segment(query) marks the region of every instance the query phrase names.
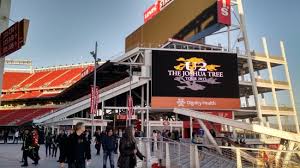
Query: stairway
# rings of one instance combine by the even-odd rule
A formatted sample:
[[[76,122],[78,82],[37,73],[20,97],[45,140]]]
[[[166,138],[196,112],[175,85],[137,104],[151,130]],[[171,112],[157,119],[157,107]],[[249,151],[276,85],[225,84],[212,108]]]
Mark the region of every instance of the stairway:
[[[195,146],[192,144],[174,141],[173,140],[163,141],[158,141],[158,147],[157,151],[152,152],[151,149],[152,143],[152,139],[143,138],[143,139],[139,141],[139,147],[142,153],[146,154],[147,150],[151,150],[150,155],[151,160],[161,160],[162,165],[167,167],[166,164],[168,161],[170,164],[170,168],[186,168],[191,167],[191,157],[195,160],[195,150],[193,149],[191,154],[191,148],[195,149]],[[198,159],[200,167],[209,168],[236,168],[236,160],[225,156],[223,156],[216,152],[209,149],[204,148],[201,150],[197,150],[198,154]],[[169,157],[165,154],[168,149],[169,151]],[[151,143],[150,144],[147,149],[147,143]],[[169,149],[166,147],[169,146]]]

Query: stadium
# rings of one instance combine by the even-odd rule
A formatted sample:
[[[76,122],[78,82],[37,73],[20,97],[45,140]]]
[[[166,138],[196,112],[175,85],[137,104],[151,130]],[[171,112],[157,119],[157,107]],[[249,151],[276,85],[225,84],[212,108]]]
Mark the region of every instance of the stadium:
[[[15,129],[33,125],[38,125],[41,129],[53,132],[72,129],[76,122],[81,121],[91,130],[99,129],[103,130],[107,127],[111,127],[115,130],[121,130],[131,123],[145,137],[140,144],[150,158],[161,160],[161,164],[168,167],[262,167],[267,164],[272,167],[291,167],[299,165],[299,148],[300,138],[296,107],[288,67],[284,43],[280,41],[281,56],[270,55],[266,39],[262,38],[264,53],[259,53],[251,49],[249,45],[241,0],[234,1],[224,0],[209,0],[205,1],[191,0],[187,3],[180,0],[158,1],[145,12],[143,25],[131,33],[125,40],[125,53],[111,60],[101,62],[95,59],[95,63],[84,63],[43,68],[31,68],[34,63],[29,60],[14,60],[6,59],[5,64],[26,67],[22,68],[5,69],[3,76],[0,113],[0,137],[7,129],[12,137]],[[242,47],[231,49],[229,37],[227,46],[206,44],[206,37],[216,34],[227,37],[230,31],[240,31],[242,36],[236,40]],[[168,130],[179,138],[173,137],[174,142],[162,142],[162,146],[157,153],[150,152],[149,139],[153,130],[163,131]],[[275,93],[285,91],[289,93],[292,107],[280,106]],[[272,69],[278,67],[283,67],[287,81],[279,81],[274,79]],[[203,142],[203,133],[208,140],[207,144],[201,143],[189,143],[198,134]],[[268,105],[265,101],[265,95],[271,95],[274,105]],[[186,11],[181,13],[181,17],[177,17],[176,22],[168,22],[179,11]],[[94,94],[91,88],[95,79],[98,94]],[[238,28],[234,26],[233,15],[238,16]],[[261,73],[267,73],[269,78],[263,78]],[[199,145],[209,150],[198,150]]]

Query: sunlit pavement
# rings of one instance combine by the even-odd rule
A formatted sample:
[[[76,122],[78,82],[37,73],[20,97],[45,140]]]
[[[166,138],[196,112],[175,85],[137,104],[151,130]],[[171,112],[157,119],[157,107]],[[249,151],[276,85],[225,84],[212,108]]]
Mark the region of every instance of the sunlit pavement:
[[[21,144],[0,144],[0,168],[19,168],[22,163],[20,163],[22,155],[21,146]],[[29,159],[28,160],[29,168],[52,168],[59,167],[59,163],[57,162],[59,155],[59,151],[58,149],[57,157],[55,158],[50,157],[46,158],[45,153],[45,148],[42,144],[39,152],[41,159],[39,163],[40,164],[36,166],[32,165],[33,160]],[[95,149],[93,145],[91,145],[92,153],[92,159],[91,163],[88,168],[100,168],[102,167],[102,163],[103,157],[102,151],[101,150],[100,155],[96,155],[96,153]],[[116,166],[118,155],[115,155],[115,167],[118,167]],[[107,160],[107,167],[110,168],[109,164],[109,160]],[[69,166],[65,165],[65,168]]]

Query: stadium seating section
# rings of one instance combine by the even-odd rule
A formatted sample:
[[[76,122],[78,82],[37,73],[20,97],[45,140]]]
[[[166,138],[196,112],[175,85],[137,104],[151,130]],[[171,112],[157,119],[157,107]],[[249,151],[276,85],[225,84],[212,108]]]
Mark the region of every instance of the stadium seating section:
[[[20,73],[14,72],[10,72],[8,73],[4,73],[4,81],[2,89],[7,90],[11,88],[17,83],[19,83],[25,80],[25,79],[31,75],[30,73]]]
[[[32,73],[26,72],[5,72],[4,74],[3,91],[1,97],[2,101],[8,100],[23,99],[39,98],[44,97],[52,97],[56,95],[71,85],[79,80],[93,70],[93,66],[89,66],[85,65],[85,66],[70,67],[46,69],[40,70],[36,70]]]
[[[50,112],[56,108],[36,108],[34,109],[16,109],[4,110],[0,110],[0,126],[19,126],[27,123],[32,121],[33,119],[41,116],[45,114]]]

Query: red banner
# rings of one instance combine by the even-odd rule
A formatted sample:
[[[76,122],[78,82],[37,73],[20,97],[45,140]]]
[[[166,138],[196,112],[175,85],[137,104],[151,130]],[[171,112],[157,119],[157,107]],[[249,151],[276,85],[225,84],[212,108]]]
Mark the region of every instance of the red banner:
[[[95,113],[97,113],[98,107],[98,103],[100,102],[99,95],[99,88],[100,87],[96,86],[95,97],[95,109],[96,109]]]
[[[94,101],[95,103],[94,96],[94,88],[92,84],[91,86],[91,92],[90,97],[91,95],[90,100],[91,100],[90,103],[90,114],[94,114],[95,109],[94,106],[95,108],[95,104]]]
[[[218,7],[218,23],[220,23],[228,26],[231,25],[231,9],[230,0],[218,0],[217,9]]]
[[[132,119],[132,115],[134,115],[133,102],[133,100],[131,96],[128,96],[128,119]]]
[[[96,90],[95,91],[93,85],[91,85],[91,92],[90,97],[91,95],[90,100],[91,100],[90,103],[90,114],[96,114],[98,108],[99,96],[99,90],[98,86],[96,86]]]

